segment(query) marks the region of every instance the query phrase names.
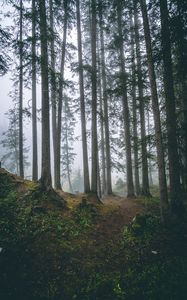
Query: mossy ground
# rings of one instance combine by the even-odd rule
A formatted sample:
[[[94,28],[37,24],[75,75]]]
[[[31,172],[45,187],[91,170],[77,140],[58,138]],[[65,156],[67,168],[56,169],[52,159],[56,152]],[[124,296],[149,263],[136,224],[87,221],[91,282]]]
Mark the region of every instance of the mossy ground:
[[[103,300],[134,299],[141,300],[148,299],[152,300],[186,299],[187,291],[187,241],[186,220],[181,220],[180,224],[167,228],[163,228],[159,220],[159,202],[158,198],[144,199],[131,199],[127,200],[117,197],[111,197],[104,200],[104,205],[95,205],[91,203],[83,207],[80,205],[83,195],[75,196],[71,194],[62,193],[68,205],[68,209],[57,208],[44,193],[35,198],[31,197],[32,193],[28,193],[28,189],[35,190],[38,184],[30,182],[22,182],[22,188],[7,174],[1,182],[2,193],[0,199],[0,299],[23,300]]]

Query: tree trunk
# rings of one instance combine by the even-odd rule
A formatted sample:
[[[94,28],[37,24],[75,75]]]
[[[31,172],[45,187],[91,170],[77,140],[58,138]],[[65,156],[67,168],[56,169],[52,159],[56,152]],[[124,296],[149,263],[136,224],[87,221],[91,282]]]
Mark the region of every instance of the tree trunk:
[[[123,115],[124,121],[125,137],[126,155],[127,175],[127,197],[133,197],[134,195],[134,188],[133,181],[132,166],[131,149],[130,128],[129,108],[128,104],[127,93],[127,87],[126,78],[125,67],[124,48],[123,44],[122,23],[122,10],[121,1],[117,1],[117,12],[118,24],[119,44],[120,42],[119,49],[120,53],[119,58],[121,71],[122,81],[122,95]]]
[[[160,0],[161,24],[161,37],[163,57],[164,77],[164,86],[166,105],[166,120],[168,140],[168,149],[169,171],[170,190],[171,206],[172,212],[176,214],[183,211],[182,198],[181,188],[180,183],[180,165],[178,151],[177,134],[176,130],[177,126],[176,121],[176,109],[174,89],[173,78],[172,62],[171,55],[171,46],[170,37],[169,20],[167,4],[167,0]]]
[[[47,36],[47,30],[46,13],[45,0],[40,0],[39,2],[40,24],[40,28],[41,50],[41,76],[42,98],[42,168],[41,177],[40,181],[43,188],[48,190],[50,189],[52,185],[51,180],[51,176],[50,153],[50,137],[49,110],[49,98],[48,75],[48,59]]]
[[[96,4],[95,0],[92,0],[91,3],[91,43],[92,63],[92,114],[92,160],[91,177],[92,175],[91,182],[91,192],[97,195],[97,168],[98,164],[97,159],[98,161],[97,136],[97,76],[96,55]]]
[[[38,180],[38,155],[37,136],[37,117],[36,90],[36,4],[35,0],[32,0],[32,156],[32,179],[36,181]]]
[[[184,185],[186,196],[187,194],[187,53],[185,45],[185,16],[183,16],[183,12],[181,0],[177,0],[178,20],[177,36],[178,52],[178,74],[181,84],[181,88],[182,92],[181,94],[182,98],[183,114],[183,151],[184,171]]]
[[[164,154],[161,129],[160,115],[158,98],[156,80],[152,51],[151,38],[147,10],[146,4],[145,0],[140,0],[142,14],[143,20],[144,31],[146,47],[148,65],[148,69],[150,82],[152,101],[152,106],[154,118],[155,132],[156,141],[157,155],[158,169],[159,179],[160,197],[161,217],[163,222],[165,221],[168,213],[168,199],[167,188],[165,168]]]
[[[57,99],[56,98],[56,83],[55,64],[55,54],[54,27],[53,5],[53,1],[51,0],[50,0],[49,4],[50,12],[50,28],[52,33],[50,46],[51,58],[51,95],[52,115],[52,134],[53,142],[54,162],[54,185],[56,188],[57,184],[57,164],[56,153],[57,131],[56,116],[57,118],[56,103]]]
[[[106,194],[108,195],[112,194],[112,189],[111,170],[111,162],[110,143],[109,127],[108,110],[108,104],[107,89],[106,74],[105,55],[104,37],[103,30],[103,26],[102,5],[102,1],[100,1],[99,19],[100,25],[100,32],[101,52],[101,64],[102,80],[103,92],[104,112],[104,124],[105,136],[105,140],[106,150],[105,148],[106,154]]]
[[[64,78],[64,70],[65,60],[66,48],[67,28],[67,0],[64,0],[64,25],[63,40],[62,45],[61,64],[60,75],[59,90],[58,109],[57,129],[57,133],[56,152],[56,163],[57,161],[56,170],[56,180],[57,180],[56,184],[56,188],[58,189],[62,189],[61,184],[61,142],[62,122],[62,105]]]
[[[132,88],[133,114],[133,142],[134,162],[134,166],[135,186],[135,191],[137,196],[139,196],[141,192],[140,190],[139,171],[138,151],[138,137],[137,126],[138,128],[137,119],[137,108],[136,89],[136,70],[135,59],[134,42],[133,27],[133,23],[131,19],[131,53],[132,63],[131,67],[132,71]]]
[[[153,186],[154,185],[153,181],[152,170],[151,158],[149,158],[148,163],[149,174],[149,178],[150,186]],[[151,133],[150,130],[150,113],[148,108],[147,110],[147,117],[148,133],[148,137]],[[151,150],[151,144],[149,141],[148,146],[148,150],[150,156]]]
[[[90,190],[89,172],[88,161],[87,140],[86,122],[85,113],[85,107],[84,86],[83,68],[82,53],[82,43],[81,28],[80,13],[79,0],[76,0],[77,23],[77,29],[78,49],[79,69],[79,79],[80,99],[81,119],[82,139],[83,160],[83,166],[84,186],[84,192],[89,194]]]
[[[141,64],[141,58],[140,45],[139,32],[138,17],[136,4],[136,0],[134,0],[134,16],[135,34],[136,54],[137,64],[138,84],[139,101],[140,119],[141,138],[141,142],[142,162],[142,192],[141,190],[142,195],[146,196],[150,196],[149,182],[148,169],[147,148],[146,142],[146,138],[145,117],[145,108],[143,90],[143,76]]]
[[[105,160],[106,162],[105,153],[105,144],[104,127],[104,123],[103,108],[103,104],[102,93],[100,68],[99,69],[99,111],[100,135],[100,141],[101,159],[102,179],[101,181],[102,185],[101,192],[102,195],[106,194],[106,167]],[[99,157],[99,154],[98,155]],[[98,165],[99,167],[99,164]]]
[[[23,5],[22,0],[20,0],[20,28],[19,47],[19,57],[20,61],[19,68],[19,173],[21,177],[24,177],[24,173],[23,156]]]

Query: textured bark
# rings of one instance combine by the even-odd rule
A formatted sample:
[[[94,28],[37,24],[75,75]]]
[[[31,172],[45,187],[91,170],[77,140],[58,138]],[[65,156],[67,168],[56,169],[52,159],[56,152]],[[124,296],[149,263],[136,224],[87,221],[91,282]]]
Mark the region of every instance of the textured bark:
[[[58,189],[62,189],[61,184],[61,142],[62,122],[62,109],[63,91],[64,71],[65,62],[66,48],[67,28],[67,0],[65,0],[64,3],[64,27],[62,47],[61,54],[61,64],[60,73],[59,92],[58,106],[57,127],[57,133],[56,152],[56,163],[57,161],[56,170],[56,188]]]
[[[56,152],[57,132],[57,128],[56,119],[57,115],[56,104],[57,101],[56,96],[56,84],[55,65],[56,64],[55,57],[55,50],[54,31],[54,23],[53,6],[53,2],[54,1],[50,0],[49,4],[50,12],[50,28],[52,33],[50,45],[51,63],[51,95],[52,115],[52,135],[53,143],[54,163],[54,185],[56,188],[57,184],[57,163]]]
[[[101,82],[101,72],[99,72],[99,81],[98,79],[99,85],[99,114],[100,132],[100,142],[101,160],[102,180],[100,180],[101,182],[101,193],[102,195],[106,194],[106,165],[105,160],[106,162],[105,153],[105,143],[104,128],[104,124],[103,107],[102,91]],[[100,66],[100,63],[99,64]],[[99,154],[98,155],[99,157]],[[99,164],[98,165],[99,167]]]
[[[32,0],[32,179],[36,181],[37,179],[38,181],[38,155],[37,136],[37,105],[36,86],[36,4],[35,0]]]
[[[97,159],[98,161],[97,140],[97,74],[96,53],[96,4],[95,0],[92,0],[91,3],[91,44],[92,64],[92,130],[92,138],[91,136],[92,144],[92,150],[91,171],[91,192],[97,195],[97,168],[98,164]]]
[[[146,4],[145,0],[140,0],[142,14],[143,20],[144,31],[146,47],[148,66],[149,77],[151,90],[152,102],[152,106],[154,119],[155,133],[157,153],[158,172],[159,176],[160,201],[161,212],[161,216],[163,223],[166,219],[168,214],[168,198],[165,168],[164,152],[163,148],[162,135],[161,129],[160,114],[158,98],[156,80],[152,51],[151,38],[147,10]]]
[[[152,169],[151,158],[149,158],[148,161],[149,177],[149,181],[151,186],[153,186],[154,183],[153,182]],[[150,126],[150,113],[148,108],[147,113],[147,124],[148,130],[147,128],[148,132],[148,137],[151,133]],[[151,152],[151,143],[149,142],[148,147],[148,151],[150,155]]]
[[[122,10],[121,1],[117,1],[117,14],[118,24],[119,44],[119,58],[121,71],[122,81],[122,96],[123,114],[124,124],[125,136],[126,156],[127,177],[127,196],[129,197],[133,197],[134,195],[134,188],[133,181],[132,166],[131,147],[130,130],[130,126],[129,109],[127,95],[127,88],[125,68],[125,64],[124,49],[123,43],[122,24]]]
[[[101,52],[101,65],[103,93],[104,111],[104,124],[105,138],[105,142],[106,148],[105,146],[106,156],[106,193],[107,195],[112,194],[112,190],[111,171],[111,161],[110,144],[109,125],[108,111],[108,107],[107,88],[106,74],[105,55],[104,37],[103,30],[103,26],[102,21],[103,23],[102,8],[102,4],[100,3],[99,17],[100,25],[100,32]]]
[[[82,50],[82,45],[81,26],[80,13],[79,0],[76,0],[77,23],[77,29],[78,49],[79,69],[79,79],[80,99],[81,119],[82,139],[83,160],[83,166],[84,186],[84,192],[89,194],[90,190],[89,172],[88,161],[87,138],[86,124],[85,109],[84,85],[83,69]]]
[[[172,213],[183,212],[182,197],[180,181],[180,165],[178,151],[177,135],[176,112],[175,96],[174,91],[173,75],[171,53],[170,31],[169,26],[169,20],[167,4],[167,0],[160,0],[161,24],[161,37],[163,57],[164,77],[164,89],[165,93],[166,113],[167,118],[166,119],[167,130],[168,140],[168,151],[169,171],[170,191],[171,205]]]
[[[66,127],[65,128],[65,132],[66,148],[67,151],[66,152],[67,168],[67,173],[69,188],[70,192],[73,193],[72,183],[71,182],[70,170],[70,166],[69,151],[68,135],[67,120],[67,115],[65,118]],[[65,108],[65,113],[66,111],[66,106]]]
[[[145,117],[145,106],[144,102],[143,85],[143,76],[141,64],[141,60],[140,43],[139,34],[138,17],[136,4],[136,0],[134,0],[134,15],[135,35],[136,53],[137,65],[138,83],[139,103],[140,119],[141,139],[141,144],[142,164],[142,189],[141,191],[142,195],[146,196],[150,196],[149,182],[148,169],[147,148],[146,142],[146,138]]]
[[[134,40],[133,23],[131,19],[131,57],[132,61],[131,65],[132,73],[132,97],[133,105],[132,103],[133,109],[133,142],[134,162],[134,169],[135,187],[135,191],[137,196],[141,194],[139,176],[139,170],[138,151],[138,134],[137,130],[138,126],[137,117],[137,108],[136,89],[136,70],[135,59]]]
[[[19,40],[19,60],[20,58],[19,67],[19,173],[21,177],[24,177],[24,173],[23,156],[23,5],[22,0],[20,0],[20,29],[19,35],[20,33]]]
[[[181,0],[177,0],[178,20],[177,40],[178,50],[178,74],[181,84],[181,90],[183,114],[183,151],[184,179],[184,186],[186,194],[187,196],[187,51],[185,45],[185,18],[184,20],[182,5]]]
[[[52,184],[51,180],[51,176],[50,153],[50,139],[49,108],[49,97],[48,74],[48,59],[47,36],[47,30],[46,13],[45,0],[39,0],[39,9],[40,19],[39,23],[40,27],[41,52],[41,77],[42,99],[42,169],[40,181],[42,188],[49,190]]]

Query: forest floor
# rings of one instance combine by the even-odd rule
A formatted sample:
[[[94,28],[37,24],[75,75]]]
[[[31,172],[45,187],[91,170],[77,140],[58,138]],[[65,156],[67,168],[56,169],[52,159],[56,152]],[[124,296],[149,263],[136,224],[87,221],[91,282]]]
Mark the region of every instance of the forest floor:
[[[81,194],[75,195],[60,191],[56,191],[66,200],[68,209],[56,205],[45,192],[35,193],[39,185],[35,182],[24,180],[17,176],[9,173],[5,169],[0,169],[0,299],[7,300],[124,300],[181,300],[186,299],[187,291],[187,219],[180,220],[180,224],[172,224],[168,227],[164,227],[160,222],[159,213],[159,199],[155,197],[149,198],[125,198],[117,196],[104,197],[101,204],[95,204],[92,196]],[[83,204],[83,198],[87,198],[87,202]]]

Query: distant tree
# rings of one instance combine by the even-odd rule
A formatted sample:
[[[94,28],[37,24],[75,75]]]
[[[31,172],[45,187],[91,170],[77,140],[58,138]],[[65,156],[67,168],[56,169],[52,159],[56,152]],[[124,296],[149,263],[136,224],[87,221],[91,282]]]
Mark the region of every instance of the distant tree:
[[[5,28],[5,30],[0,24],[0,76],[2,76],[6,74],[9,68],[9,66],[10,60],[11,60],[7,50],[8,50],[9,47],[11,42],[11,35],[9,31]]]
[[[2,155],[1,159],[2,163],[9,171],[14,173],[19,174],[19,133],[18,116],[17,109],[13,108],[15,109],[10,109],[7,114],[9,121],[9,125],[7,131],[3,132],[2,137],[0,144],[4,150],[4,155]],[[27,147],[23,147],[23,160],[24,166],[25,168],[29,167],[30,163],[28,161],[28,156],[29,148]],[[26,140],[23,136],[23,142],[24,144]]]
[[[76,121],[73,115],[72,107],[70,105],[70,100],[72,100],[65,95],[64,94],[62,121],[62,153],[61,157],[62,167],[62,177],[68,180],[69,187],[69,191],[73,194],[73,189],[71,181],[72,169],[72,165],[73,165],[76,154],[73,150],[74,136],[74,130]]]
[[[78,169],[74,172],[72,182],[72,187],[74,192],[83,192],[84,190],[84,181],[83,176],[80,169]]]

